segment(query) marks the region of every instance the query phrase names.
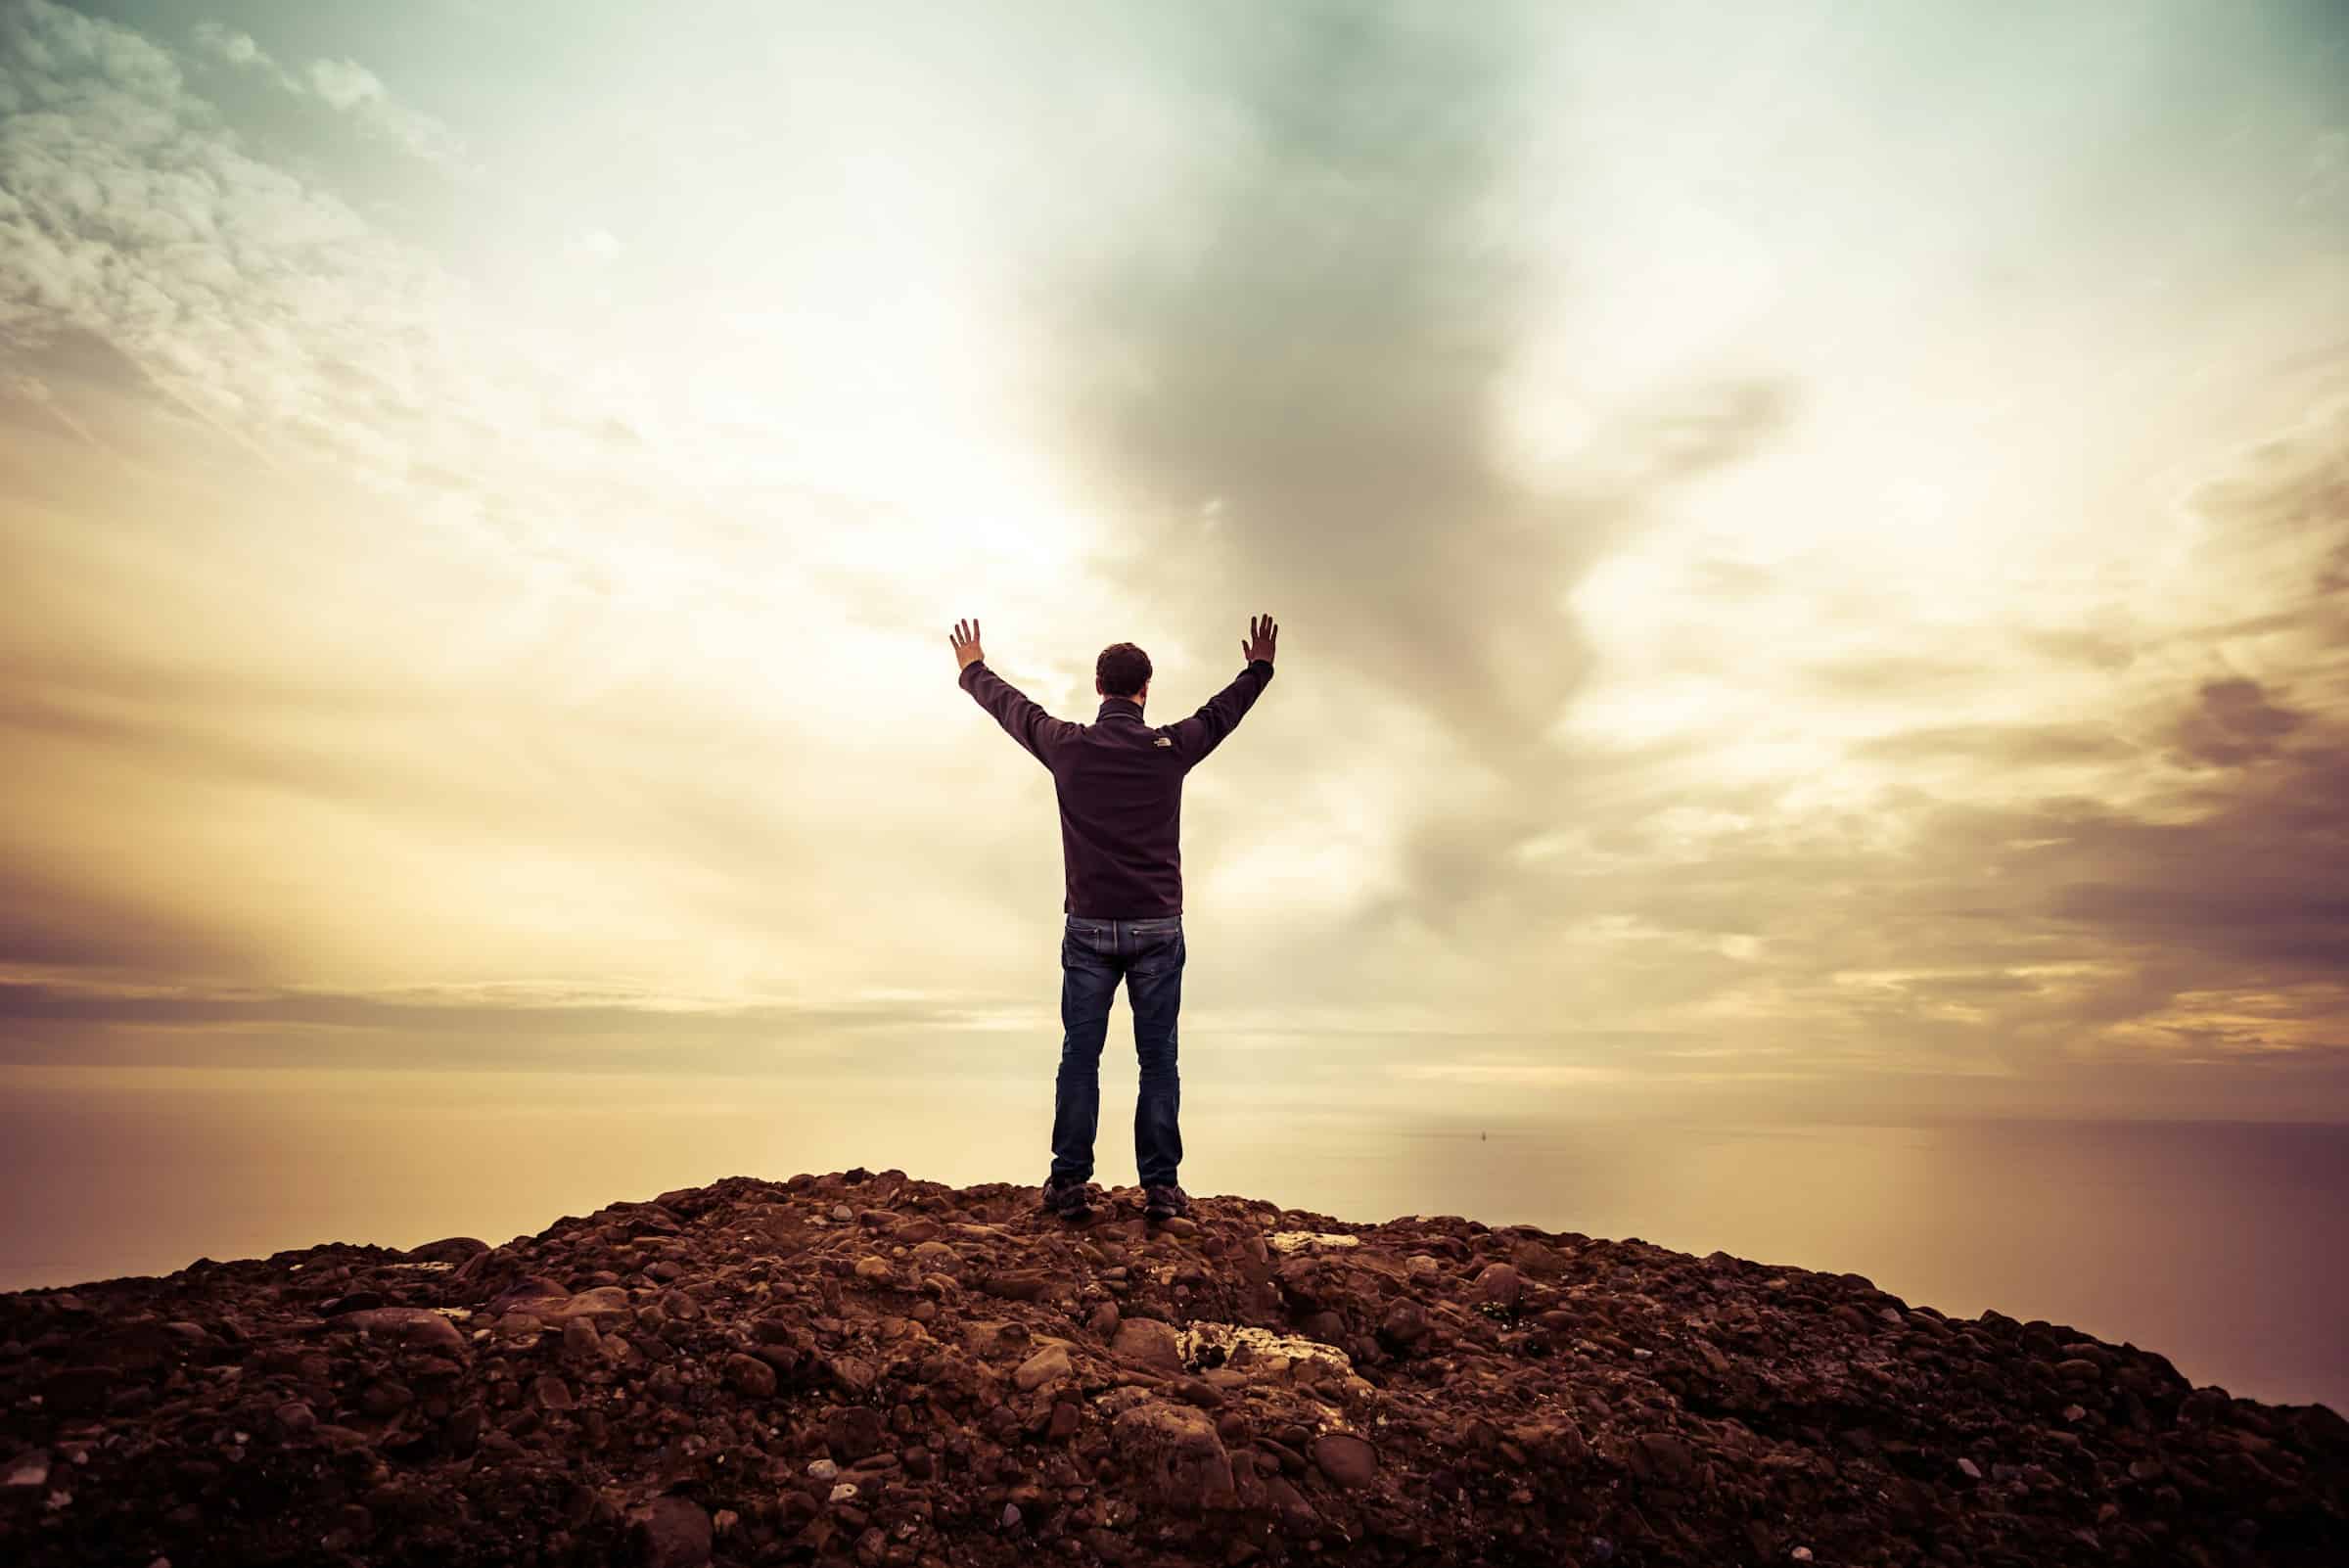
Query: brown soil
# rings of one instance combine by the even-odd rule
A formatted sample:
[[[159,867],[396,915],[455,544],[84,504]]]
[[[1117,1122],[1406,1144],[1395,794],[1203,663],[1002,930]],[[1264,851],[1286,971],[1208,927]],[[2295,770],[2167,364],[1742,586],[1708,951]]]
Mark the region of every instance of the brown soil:
[[[339,1244],[0,1300],[0,1560],[12,1564],[2341,1564],[2349,1561],[2349,1423],[2324,1406],[2269,1407],[2188,1384],[2161,1356],[2037,1320],[1943,1318],[1860,1278],[1445,1217],[1363,1225],[1231,1197],[1199,1200],[1190,1219],[1146,1227],[1130,1188],[1075,1226],[1038,1212],[1035,1186],[951,1187],[861,1171],[777,1182],[739,1177],[602,1210],[495,1248],[462,1237],[408,1250]]]

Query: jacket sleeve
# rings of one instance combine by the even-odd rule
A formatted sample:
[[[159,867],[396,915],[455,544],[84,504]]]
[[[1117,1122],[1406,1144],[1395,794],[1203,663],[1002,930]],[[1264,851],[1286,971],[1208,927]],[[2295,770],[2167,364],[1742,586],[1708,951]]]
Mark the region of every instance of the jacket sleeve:
[[[1192,715],[1169,727],[1167,731],[1186,771],[1207,757],[1238,724],[1272,677],[1273,666],[1267,660],[1254,660],[1231,682]]]
[[[1062,741],[1080,726],[1055,717],[990,669],[982,659],[963,668],[957,681],[1009,734],[1049,769],[1053,756]]]

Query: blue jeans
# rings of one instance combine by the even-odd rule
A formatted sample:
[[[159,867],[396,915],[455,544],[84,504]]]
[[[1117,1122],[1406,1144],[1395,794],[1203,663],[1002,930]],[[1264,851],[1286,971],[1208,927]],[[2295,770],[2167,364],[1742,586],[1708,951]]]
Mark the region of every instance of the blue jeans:
[[[1056,1084],[1050,1175],[1080,1181],[1091,1179],[1099,1108],[1099,1066],[1112,1003],[1121,976],[1126,980],[1139,1065],[1139,1086],[1133,1127],[1138,1176],[1143,1185],[1174,1184],[1182,1150],[1178,1127],[1179,1083],[1176,1065],[1176,1022],[1185,950],[1180,915],[1135,920],[1109,920],[1069,914],[1061,949],[1063,1044]]]

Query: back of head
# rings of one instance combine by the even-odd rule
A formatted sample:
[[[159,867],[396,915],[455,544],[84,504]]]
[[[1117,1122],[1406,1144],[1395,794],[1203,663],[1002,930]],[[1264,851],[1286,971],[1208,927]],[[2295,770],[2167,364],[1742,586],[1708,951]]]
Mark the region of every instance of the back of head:
[[[1130,642],[1120,642],[1105,648],[1097,658],[1096,674],[1099,689],[1104,695],[1130,698],[1140,692],[1152,677],[1153,669],[1148,654]]]

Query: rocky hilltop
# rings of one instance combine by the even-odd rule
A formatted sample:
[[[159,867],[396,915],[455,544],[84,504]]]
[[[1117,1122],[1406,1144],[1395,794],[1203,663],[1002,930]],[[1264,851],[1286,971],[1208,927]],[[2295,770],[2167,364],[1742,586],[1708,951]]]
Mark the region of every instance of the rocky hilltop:
[[[1361,1224],[1233,1197],[1198,1200],[1191,1218],[1146,1226],[1129,1188],[1079,1225],[1039,1213],[1035,1186],[952,1187],[860,1170],[780,1182],[739,1177],[570,1218],[499,1247],[461,1237],[407,1250],[339,1244],[0,1300],[0,1561],[18,1565],[394,1564],[2349,1564],[2349,1423],[2325,1407],[2268,1407],[2190,1385],[2161,1356],[2042,1321],[1948,1318],[1863,1279],[1445,1216]]]

